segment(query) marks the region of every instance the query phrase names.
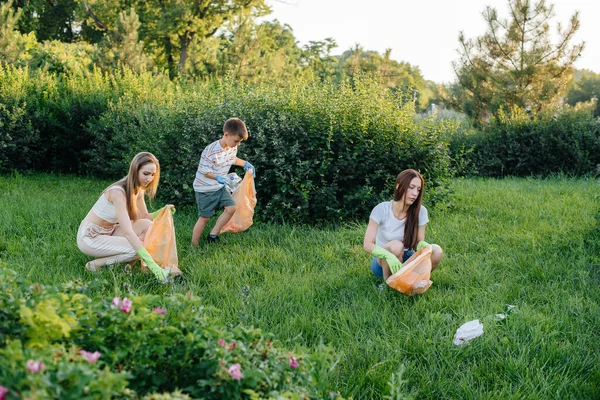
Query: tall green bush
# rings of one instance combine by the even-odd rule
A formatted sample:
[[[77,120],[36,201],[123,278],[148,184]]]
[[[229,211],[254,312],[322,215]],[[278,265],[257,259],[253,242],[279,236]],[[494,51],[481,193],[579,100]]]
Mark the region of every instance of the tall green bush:
[[[0,113],[3,117],[0,121],[0,172],[28,169],[66,173],[89,174],[90,152],[95,146],[97,133],[85,127],[104,114],[112,103],[117,103],[124,95],[141,101],[151,93],[155,95],[167,95],[172,84],[159,75],[155,76],[149,73],[136,74],[127,69],[120,69],[111,74],[102,73],[98,68],[90,73],[74,73],[60,74],[38,70],[31,71],[26,68],[21,68],[0,64],[0,103],[4,106]]]
[[[0,81],[14,84],[0,84],[0,99],[14,108],[7,111],[24,122],[18,126],[30,127],[33,143],[19,145],[38,152],[33,162],[25,163],[0,148],[0,168],[5,171],[22,168],[92,175],[115,179],[123,176],[133,155],[140,151],[151,151],[159,158],[163,172],[159,195],[163,200],[188,205],[194,202],[192,184],[201,152],[207,144],[221,137],[223,121],[233,116],[241,117],[249,127],[250,139],[240,147],[239,156],[252,162],[257,169],[258,215],[266,220],[295,222],[338,221],[365,217],[377,202],[391,197],[396,174],[407,167],[423,171],[427,184],[427,204],[444,200],[447,191],[445,180],[452,175],[448,153],[448,134],[456,129],[454,123],[433,120],[415,121],[413,104],[382,88],[376,77],[358,76],[350,83],[339,84],[299,81],[252,85],[226,79],[187,83],[174,83],[160,76],[120,70],[112,74],[55,74],[6,68],[0,70]],[[8,136],[10,129],[0,126],[0,138]]]
[[[444,182],[451,174],[445,134],[456,127],[452,124],[431,119],[420,123],[414,122],[412,105],[403,103],[381,89],[375,80],[364,76],[351,86],[298,81],[283,86],[263,84],[259,86],[246,85],[226,80],[198,83],[192,90],[173,93],[174,98],[152,98],[144,103],[131,99],[122,99],[87,128],[96,132],[98,144],[93,151],[97,174],[103,166],[102,160],[110,159],[113,170],[105,171],[114,176],[136,152],[145,149],[155,152],[161,161],[164,173],[160,191],[167,200],[188,203],[194,202],[192,184],[200,155],[205,146],[222,136],[222,124],[228,117],[237,116],[246,121],[250,134],[249,140],[240,146],[239,157],[250,160],[257,169],[258,210],[264,219],[300,222],[319,221],[337,221],[365,216],[378,200],[391,197],[394,180],[398,172],[408,167],[422,170],[428,182],[428,202],[442,201],[446,193]]]
[[[600,164],[600,121],[592,116],[590,110],[579,110],[568,109],[558,112],[531,119],[521,110],[513,110],[508,114],[502,113],[480,132],[463,132],[454,136],[451,142],[451,153],[454,160],[460,162],[472,174],[495,177],[508,176],[545,176],[558,173],[581,175],[593,173]]]
[[[4,105],[0,113],[6,116],[0,123],[0,138],[6,144],[0,148],[0,171],[9,171],[13,169],[27,169],[79,173],[85,158],[85,151],[89,149],[93,139],[86,136],[83,126],[86,122],[103,112],[107,106],[106,93],[99,93],[103,85],[94,87],[94,82],[106,80],[99,72],[85,76],[58,76],[54,74],[0,65],[0,104]],[[85,91],[91,88],[96,90]]]

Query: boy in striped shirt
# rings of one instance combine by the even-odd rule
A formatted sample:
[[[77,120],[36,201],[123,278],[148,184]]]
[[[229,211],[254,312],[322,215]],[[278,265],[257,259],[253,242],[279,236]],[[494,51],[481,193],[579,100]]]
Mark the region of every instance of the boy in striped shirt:
[[[207,242],[219,242],[219,233],[221,229],[232,217],[236,209],[236,204],[225,186],[227,173],[232,165],[243,167],[246,171],[251,169],[254,174],[254,167],[249,162],[236,157],[239,143],[248,138],[248,133],[244,122],[238,118],[230,118],[225,123],[223,129],[223,137],[207,146],[202,153],[193,186],[199,213],[199,218],[193,229],[192,238],[192,246],[197,247],[205,227],[210,218],[214,215],[216,209],[224,207],[224,211],[218,219],[207,238]]]

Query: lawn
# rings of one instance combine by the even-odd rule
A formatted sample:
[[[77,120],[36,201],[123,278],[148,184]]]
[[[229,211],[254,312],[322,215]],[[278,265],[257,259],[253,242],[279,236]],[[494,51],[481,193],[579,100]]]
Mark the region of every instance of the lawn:
[[[421,296],[408,297],[392,290],[371,274],[368,255],[361,249],[366,220],[332,228],[257,224],[243,234],[223,234],[223,243],[191,249],[189,243],[196,216],[193,208],[180,207],[175,215],[180,267],[185,274],[168,287],[154,283],[152,276],[118,267],[93,275],[82,268],[89,258],[79,252],[74,241],[78,225],[107,183],[83,178],[19,174],[0,177],[0,259],[33,282],[53,284],[75,279],[88,281],[97,277],[111,282],[98,294],[108,298],[130,292],[168,294],[172,292],[193,293],[201,297],[226,324],[252,325],[274,334],[285,348],[315,348],[321,341],[335,348],[340,360],[334,371],[333,387],[346,397],[358,399],[382,398],[396,392],[420,398],[584,399],[600,398],[600,194],[598,180],[559,177],[547,179],[479,179],[453,180],[451,206],[445,209],[431,209],[426,239],[441,245],[446,254],[439,268],[432,273],[433,286]],[[463,347],[451,343],[457,327],[475,318],[484,323],[484,334]],[[517,307],[505,320],[498,321],[493,316],[504,311],[508,304]],[[397,373],[404,368],[401,381]]]

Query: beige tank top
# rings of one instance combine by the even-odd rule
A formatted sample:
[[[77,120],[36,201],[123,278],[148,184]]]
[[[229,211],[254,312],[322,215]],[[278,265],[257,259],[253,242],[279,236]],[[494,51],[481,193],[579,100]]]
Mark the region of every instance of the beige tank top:
[[[106,196],[106,192],[115,189],[119,189],[125,192],[125,190],[120,186],[116,186],[109,187],[99,198],[92,208],[92,211],[100,218],[108,222],[113,223],[118,223],[116,212],[115,205],[107,200]]]

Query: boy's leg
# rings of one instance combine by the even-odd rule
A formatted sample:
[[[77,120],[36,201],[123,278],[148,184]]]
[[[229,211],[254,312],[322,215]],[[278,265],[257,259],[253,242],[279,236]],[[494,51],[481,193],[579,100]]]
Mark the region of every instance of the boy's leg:
[[[217,192],[195,192],[196,201],[198,209],[199,217],[193,229],[191,245],[194,247],[198,246],[205,227],[211,216],[214,215],[214,211],[218,203],[220,197]]]
[[[204,229],[206,225],[209,220],[209,217],[199,217],[195,225],[194,226],[192,236],[192,241],[191,243],[193,247],[197,247],[198,245]]]
[[[212,235],[218,235],[220,231],[231,218],[234,214],[236,210],[236,206],[226,206],[223,212],[219,217],[210,233]]]
[[[236,204],[231,195],[224,187],[219,191],[220,195],[218,207],[224,207],[224,211],[219,217],[210,233],[211,236],[213,237],[218,235],[223,227],[231,218],[234,214],[236,210]]]

